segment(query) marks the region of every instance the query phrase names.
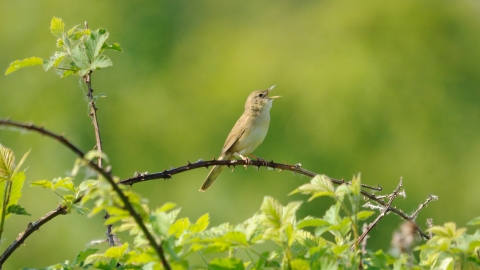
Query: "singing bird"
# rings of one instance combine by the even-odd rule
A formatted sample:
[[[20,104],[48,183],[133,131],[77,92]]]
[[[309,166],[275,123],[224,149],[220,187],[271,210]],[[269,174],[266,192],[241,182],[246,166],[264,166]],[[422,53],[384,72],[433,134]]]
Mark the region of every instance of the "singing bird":
[[[242,115],[238,120],[229,134],[226,140],[218,160],[232,160],[236,157],[250,162],[248,156],[252,156],[258,159],[260,159],[255,156],[252,153],[263,141],[268,131],[270,120],[270,116],[269,112],[272,106],[273,100],[281,96],[268,96],[270,92],[275,86],[275,85],[268,89],[255,91],[250,94],[245,104],[245,109]],[[210,171],[200,189],[203,192],[207,190],[213,183],[225,166],[219,166],[215,165]]]

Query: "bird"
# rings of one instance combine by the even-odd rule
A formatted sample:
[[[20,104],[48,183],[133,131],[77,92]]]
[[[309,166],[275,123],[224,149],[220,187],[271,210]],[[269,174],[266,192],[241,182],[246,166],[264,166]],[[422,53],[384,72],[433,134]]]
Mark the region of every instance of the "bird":
[[[218,160],[232,160],[236,158],[240,158],[250,163],[250,156],[254,157],[258,160],[262,160],[251,153],[263,142],[267,134],[270,121],[270,111],[274,99],[282,97],[280,96],[269,96],[269,92],[276,86],[275,85],[265,90],[258,90],[251,93],[248,97],[245,104],[245,108],[243,113],[234,126],[227,137]],[[212,185],[225,166],[221,166],[215,165],[208,174],[199,191],[204,192]]]

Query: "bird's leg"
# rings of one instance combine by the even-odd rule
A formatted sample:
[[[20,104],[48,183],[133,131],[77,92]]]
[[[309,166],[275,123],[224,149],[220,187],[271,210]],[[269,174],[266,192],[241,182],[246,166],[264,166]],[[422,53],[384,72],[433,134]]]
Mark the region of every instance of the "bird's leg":
[[[248,155],[253,157],[254,157],[254,158],[262,163],[262,165],[267,166],[268,162],[268,161],[257,156],[251,153],[251,154]]]
[[[247,163],[244,166],[246,170],[247,168],[247,167],[250,163],[251,165],[251,159],[248,157],[246,157],[242,155],[239,153],[235,153],[234,155],[239,157]]]

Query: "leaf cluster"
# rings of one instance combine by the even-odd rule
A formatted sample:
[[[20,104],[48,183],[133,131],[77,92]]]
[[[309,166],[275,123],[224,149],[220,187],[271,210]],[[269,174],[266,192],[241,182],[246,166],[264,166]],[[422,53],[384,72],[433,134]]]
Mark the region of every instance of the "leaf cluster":
[[[104,54],[104,50],[112,50],[122,52],[121,46],[117,43],[110,44],[106,42],[109,36],[108,30],[102,28],[92,31],[86,26],[83,28],[77,25],[68,30],[65,29],[65,24],[61,18],[53,17],[51,21],[50,28],[51,33],[57,38],[56,47],[62,50],[56,52],[48,59],[41,58],[36,56],[12,62],[6,70],[6,75],[25,67],[30,66],[41,65],[46,72],[53,67],[62,78],[71,75],[78,75],[82,77],[95,70],[104,68],[114,65],[109,57]]]

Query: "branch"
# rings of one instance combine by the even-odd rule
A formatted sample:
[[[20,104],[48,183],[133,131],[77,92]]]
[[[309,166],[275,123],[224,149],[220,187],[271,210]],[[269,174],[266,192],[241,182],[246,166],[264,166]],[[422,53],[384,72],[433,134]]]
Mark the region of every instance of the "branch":
[[[353,251],[356,246],[356,245],[360,244],[367,235],[376,225],[382,217],[383,218],[391,209],[391,203],[392,205],[394,199],[400,194],[399,191],[402,186],[402,179],[400,179],[400,181],[397,187],[389,197],[389,201],[388,202],[385,206],[383,210],[372,223],[368,225],[366,229],[363,232],[361,236],[357,239],[356,244],[351,247],[351,251],[352,249]]]
[[[120,184],[131,185],[142,182],[158,179],[171,179],[173,175],[200,168],[207,168],[214,165],[224,165],[230,167],[243,166],[247,165],[254,166],[258,168],[262,167],[262,166],[280,170],[286,170],[313,178],[313,177],[318,174],[301,168],[301,164],[290,165],[286,164],[276,163],[272,161],[268,162],[261,160],[252,160],[248,161],[240,160],[217,160],[204,161],[200,161],[193,163],[188,162],[186,165],[161,172],[149,174],[145,173],[141,173],[136,176],[119,181]],[[371,193],[361,189],[361,194],[368,199],[377,203],[382,206],[382,210],[387,204],[383,199]],[[390,205],[386,209],[389,211],[393,212],[405,220],[414,222],[411,217],[407,215],[400,210]],[[338,185],[345,184],[349,184],[349,182],[329,177],[332,182]],[[419,234],[425,239],[430,239],[430,237],[422,231],[420,227],[415,222]],[[381,190],[381,187],[372,187],[362,184],[362,187],[375,190]]]
[[[9,257],[33,232],[37,230],[43,225],[57,216],[67,214],[67,206],[58,206],[56,209],[48,213],[33,223],[29,223],[26,229],[21,233],[18,236],[14,241],[4,252],[0,257],[0,269],[3,264]]]
[[[28,130],[33,130],[52,138],[58,141],[64,145],[71,149],[82,159],[88,163],[88,166],[104,177],[118,195],[127,211],[128,211],[142,231],[152,247],[156,252],[160,259],[165,269],[170,270],[171,268],[167,261],[165,257],[163,248],[161,244],[157,244],[155,239],[149,231],[143,222],[140,216],[134,209],[132,205],[128,199],[122,191],[115,182],[112,176],[92,161],[86,159],[84,153],[72,144],[62,136],[57,135],[43,128],[34,126],[33,124],[23,124],[18,122],[14,122],[7,120],[0,119],[0,125],[14,126],[20,128]]]

